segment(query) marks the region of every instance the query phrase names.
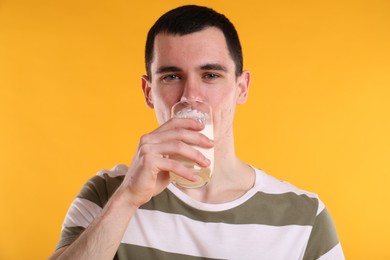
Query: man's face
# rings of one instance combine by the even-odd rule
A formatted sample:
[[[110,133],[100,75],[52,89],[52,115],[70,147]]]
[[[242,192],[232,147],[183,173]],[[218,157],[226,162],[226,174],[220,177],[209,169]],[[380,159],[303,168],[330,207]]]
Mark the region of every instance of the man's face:
[[[235,74],[235,64],[229,53],[223,33],[215,27],[209,27],[200,31],[182,36],[169,34],[158,34],[155,39],[154,52],[154,59],[151,65],[151,82],[144,76],[143,81],[143,88],[148,105],[155,109],[157,119],[160,125],[170,119],[170,109],[177,102],[183,99],[194,100],[201,100],[208,103],[212,106],[216,141],[222,136],[232,133],[232,126],[236,104],[245,103],[249,82],[249,72],[244,72],[238,79]]]

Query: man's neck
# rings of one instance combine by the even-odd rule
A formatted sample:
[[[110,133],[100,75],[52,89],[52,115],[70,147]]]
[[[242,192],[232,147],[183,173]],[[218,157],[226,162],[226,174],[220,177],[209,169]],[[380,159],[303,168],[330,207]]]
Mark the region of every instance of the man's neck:
[[[194,189],[179,188],[186,194],[194,199],[205,203],[216,204],[232,201],[240,197],[253,187],[255,180],[255,173],[253,168],[241,161],[234,153],[234,147],[230,146],[233,149],[226,149],[228,146],[224,146],[225,148],[220,150],[217,145],[215,148],[215,163],[211,180],[206,186]]]

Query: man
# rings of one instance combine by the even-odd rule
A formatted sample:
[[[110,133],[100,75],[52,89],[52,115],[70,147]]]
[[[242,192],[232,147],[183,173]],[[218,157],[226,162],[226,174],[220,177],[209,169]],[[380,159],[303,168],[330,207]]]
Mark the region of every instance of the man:
[[[226,17],[208,8],[195,6],[183,6],[166,13],[155,24],[148,33],[145,58],[147,74],[142,80],[142,87],[147,105],[155,110],[160,127],[152,132],[141,137],[138,148],[130,166],[119,165],[110,171],[102,171],[85,185],[71,206],[65,219],[60,241],[51,259],[262,259],[344,259],[332,220],[323,204],[316,195],[298,189],[287,183],[281,182],[239,160],[234,151],[233,122],[236,105],[246,103],[251,73],[242,70],[242,52],[236,30]],[[185,189],[170,183],[169,172],[173,172],[189,180],[196,181],[196,175],[169,156],[182,156],[204,167],[210,166],[210,161],[192,146],[215,150],[215,162],[212,179],[206,186],[196,189]],[[191,119],[170,119],[170,109],[178,100],[195,100],[208,102],[213,108],[214,141],[199,133],[205,125]]]

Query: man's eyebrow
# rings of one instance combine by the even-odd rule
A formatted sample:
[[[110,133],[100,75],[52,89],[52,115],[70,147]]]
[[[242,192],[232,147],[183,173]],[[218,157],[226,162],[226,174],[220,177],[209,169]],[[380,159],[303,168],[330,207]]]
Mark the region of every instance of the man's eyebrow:
[[[159,67],[156,72],[158,74],[169,72],[179,72],[183,71],[179,68],[175,66],[161,66],[163,67]]]
[[[216,63],[209,63],[211,64],[207,64],[200,66],[201,71],[202,70],[209,70],[222,71],[227,72],[227,68],[224,66],[220,64]],[[178,68],[180,67],[172,66],[162,66],[158,68],[156,72],[158,74],[160,74],[168,72],[182,72],[182,69]]]
[[[220,64],[216,63],[214,65],[214,63],[212,64],[206,64],[200,67],[202,71],[203,70],[211,70],[222,71],[227,72],[227,68],[224,66]]]

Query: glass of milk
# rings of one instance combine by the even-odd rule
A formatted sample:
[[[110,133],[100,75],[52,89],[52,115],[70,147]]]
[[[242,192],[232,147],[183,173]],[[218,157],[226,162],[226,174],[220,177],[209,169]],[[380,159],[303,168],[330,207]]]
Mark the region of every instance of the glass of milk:
[[[212,140],[214,139],[213,125],[212,112],[211,106],[204,102],[196,100],[186,100],[176,103],[172,108],[171,113],[171,117],[180,118],[190,118],[202,122],[206,127],[200,132]],[[194,162],[180,156],[170,156],[170,158],[180,161],[184,165],[189,168],[198,176],[198,180],[194,182],[179,176],[172,172],[170,172],[170,177],[173,183],[182,187],[187,188],[196,188],[201,187],[205,185],[209,182],[212,175],[212,171],[214,163],[214,148],[207,148],[207,149],[196,146],[194,148],[200,151],[205,157],[209,159],[211,163],[209,167],[205,168],[200,166]]]

